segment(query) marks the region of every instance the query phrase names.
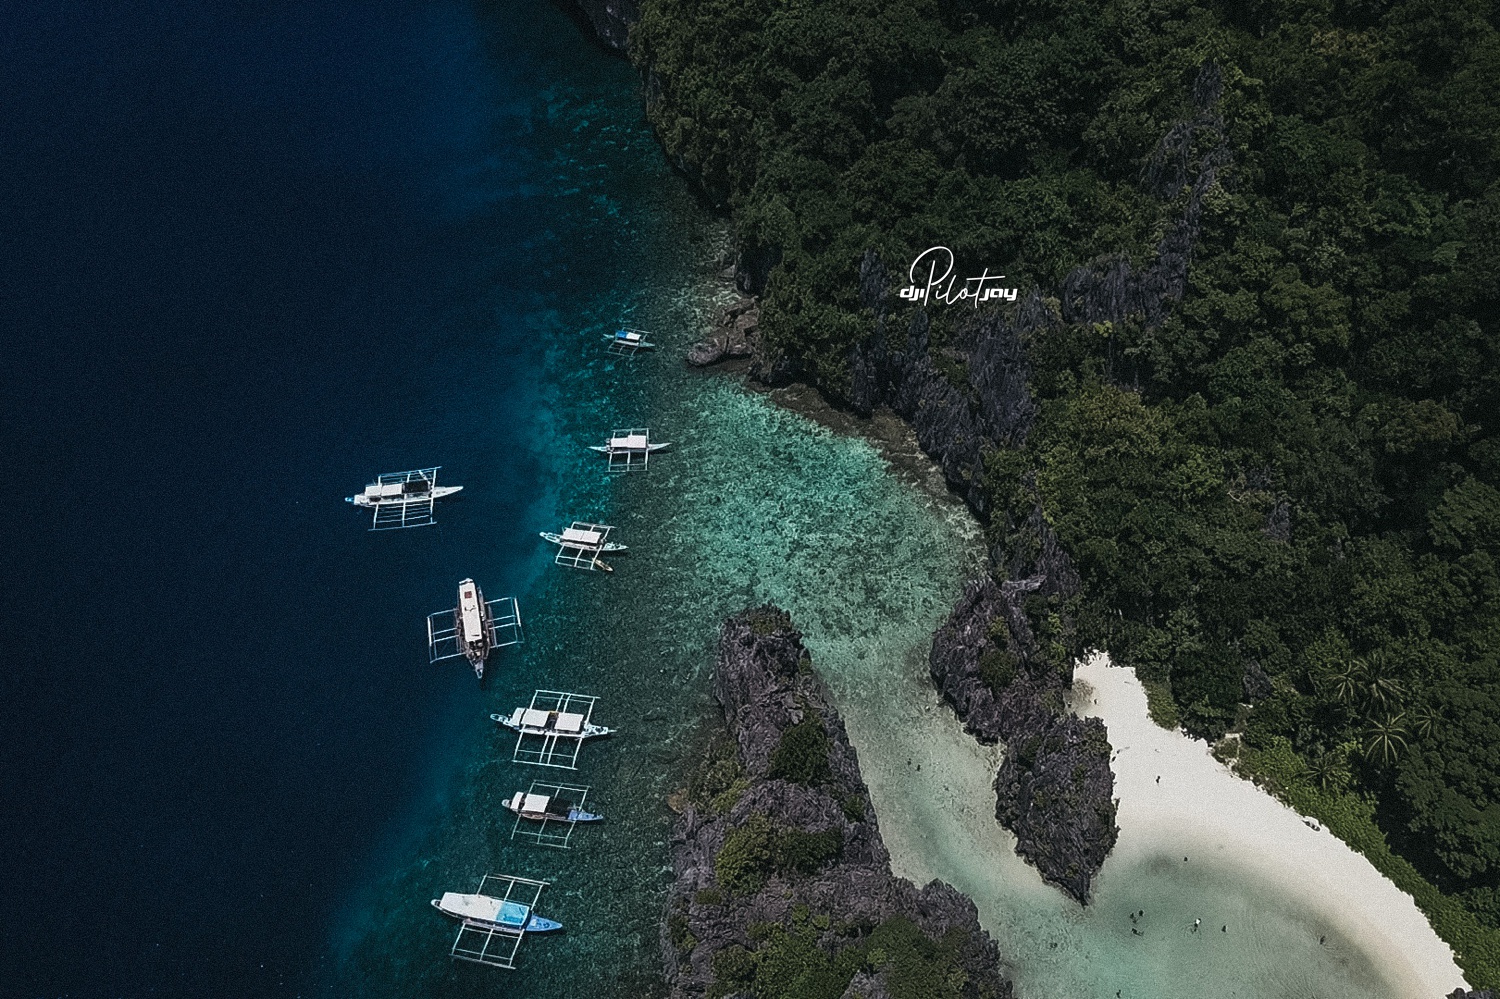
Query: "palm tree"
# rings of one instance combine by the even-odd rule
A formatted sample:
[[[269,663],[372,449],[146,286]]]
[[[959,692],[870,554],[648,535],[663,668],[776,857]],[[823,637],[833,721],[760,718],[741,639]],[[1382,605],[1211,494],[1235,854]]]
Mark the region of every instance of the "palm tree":
[[[1383,721],[1373,723],[1365,730],[1364,751],[1366,758],[1372,762],[1378,760],[1385,765],[1393,763],[1406,748],[1406,731],[1400,723],[1404,717],[1404,712],[1393,716],[1387,716]]]
[[[1341,763],[1336,754],[1325,750],[1309,760],[1302,769],[1303,776],[1323,790],[1327,790],[1336,783],[1344,771]]]
[[[1433,728],[1437,721],[1437,714],[1429,707],[1424,704],[1415,708],[1410,712],[1412,728],[1412,733],[1419,738],[1426,738],[1430,736]]]
[[[1367,701],[1373,706],[1384,707],[1404,696],[1405,692],[1401,683],[1394,678],[1390,658],[1382,651],[1377,651],[1364,666],[1362,682],[1362,692]]]
[[[1332,675],[1333,692],[1337,700],[1342,703],[1350,703],[1363,689],[1366,666],[1362,660],[1356,659],[1344,663],[1341,671]]]

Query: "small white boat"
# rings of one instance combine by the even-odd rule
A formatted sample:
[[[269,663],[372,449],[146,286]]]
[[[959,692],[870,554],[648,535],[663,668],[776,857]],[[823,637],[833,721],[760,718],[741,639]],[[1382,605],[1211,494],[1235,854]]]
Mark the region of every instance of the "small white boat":
[[[647,471],[650,456],[671,447],[669,442],[653,442],[650,438],[650,429],[645,427],[614,429],[603,445],[589,445],[590,449],[608,457],[608,468],[610,472]]]
[[[535,914],[529,905],[517,901],[500,899],[480,894],[445,892],[441,898],[432,900],[431,904],[445,914],[466,922],[491,925],[515,932],[538,933],[562,930],[564,924]]]
[[[539,532],[539,536],[551,543],[561,545],[571,545],[580,544],[591,547],[594,543],[594,537],[598,532],[588,532],[566,529],[562,533],[544,532]],[[598,546],[598,550],[604,552],[623,552],[628,550],[626,545],[610,542],[606,542]]]
[[[590,449],[603,454],[611,454],[633,450],[653,454],[671,447],[670,443],[654,443],[647,446],[636,448],[615,448],[605,445],[590,445]]]
[[[510,716],[490,714],[493,721],[524,736],[554,736],[578,740],[611,735],[616,730],[592,723],[585,714],[574,712],[517,707]]]
[[[364,491],[351,497],[346,497],[346,501],[360,507],[371,508],[390,505],[402,505],[440,499],[456,493],[462,490],[463,486],[440,486],[428,488],[418,481],[410,481],[405,483],[369,484]]]
[[[379,530],[426,526],[434,524],[433,505],[436,500],[452,495],[462,490],[463,486],[437,486],[437,474],[441,466],[380,475],[360,493],[346,498],[346,502],[362,508],[374,510],[372,530]]]
[[[603,339],[609,343],[609,352],[626,356],[631,356],[641,351],[652,350],[656,349],[656,345],[646,338],[652,335],[649,331],[627,327],[620,327],[612,334],[604,334]]]
[[[434,663],[461,655],[468,660],[479,679],[483,679],[487,657],[496,649],[521,643],[524,639],[518,603],[512,596],[487,601],[474,579],[463,579],[458,586],[457,603],[453,608],[428,614],[429,659]]]
[[[463,652],[478,676],[482,681],[485,661],[493,646],[494,623],[490,616],[490,609],[474,579],[466,579],[460,582],[458,589],[458,603],[455,609],[455,623],[458,633],[457,637]]]
[[[585,811],[577,804],[558,796],[517,791],[503,806],[521,818],[536,821],[559,821],[573,823],[597,822],[602,820],[603,816]]]

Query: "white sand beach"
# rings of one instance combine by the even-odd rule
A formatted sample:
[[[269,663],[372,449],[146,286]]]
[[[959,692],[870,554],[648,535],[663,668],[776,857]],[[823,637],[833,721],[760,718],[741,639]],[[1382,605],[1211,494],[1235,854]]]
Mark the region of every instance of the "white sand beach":
[[[1079,907],[1014,853],[1014,837],[996,822],[991,781],[1002,750],[981,746],[968,736],[926,679],[923,647],[906,652],[813,639],[808,642],[842,713],[861,762],[895,872],[918,883],[941,877],[973,898],[1015,981],[1020,999],[1049,999],[1054,996],[1193,999],[1439,999],[1464,982],[1452,956],[1411,900],[1332,834],[1312,830],[1295,813],[1212,758],[1205,744],[1156,727],[1147,716],[1145,694],[1131,669],[1111,668],[1102,656],[1078,669],[1080,711],[1104,718],[1114,747],[1121,838],[1097,879],[1091,904]]]
[[[1355,941],[1374,959],[1382,975],[1405,996],[1442,997],[1464,981],[1448,945],[1438,937],[1417,905],[1365,859],[1325,829],[1313,829],[1304,818],[1212,757],[1207,744],[1159,727],[1148,718],[1145,692],[1132,669],[1111,666],[1107,657],[1099,654],[1075,671],[1077,713],[1104,719],[1113,748],[1120,837],[1104,871],[1153,856],[1184,854],[1187,864],[1211,858],[1278,883],[1289,897],[1314,912],[1344,936]]]

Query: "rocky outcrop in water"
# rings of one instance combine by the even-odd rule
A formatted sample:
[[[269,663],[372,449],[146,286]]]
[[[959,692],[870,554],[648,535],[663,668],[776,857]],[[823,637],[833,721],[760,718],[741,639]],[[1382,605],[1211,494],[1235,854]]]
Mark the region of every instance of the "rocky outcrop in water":
[[[997,818],[1017,835],[1017,851],[1037,867],[1042,876],[1084,904],[1089,900],[1092,879],[1117,840],[1109,741],[1105,727],[1099,719],[1083,719],[1061,711],[1066,676],[1039,656],[1021,602],[1026,594],[1042,592],[1049,585],[1043,572],[1023,580],[998,583],[991,578],[971,582],[950,618],[935,635],[930,660],[930,675],[944,698],[952,704],[970,732],[984,742],[1003,740],[1008,748],[996,778]]]
[[[974,904],[951,887],[935,881],[920,889],[893,876],[855,753],[787,614],[770,605],[731,617],[722,627],[713,690],[723,709],[728,738],[697,772],[671,836],[674,877],[661,932],[666,977],[673,997],[701,996],[714,986],[723,995],[747,994],[759,975],[785,973],[791,960],[803,971],[815,964],[846,985],[844,996],[874,998],[928,975],[962,980],[961,994],[972,999],[1007,999],[1011,989],[999,974],[997,949],[978,924]],[[919,936],[927,938],[920,947],[903,946]]]
[[[755,349],[759,325],[759,309],[754,299],[745,298],[721,310],[713,329],[706,337],[693,345],[687,356],[688,363],[695,366],[707,366],[723,360],[750,357]]]

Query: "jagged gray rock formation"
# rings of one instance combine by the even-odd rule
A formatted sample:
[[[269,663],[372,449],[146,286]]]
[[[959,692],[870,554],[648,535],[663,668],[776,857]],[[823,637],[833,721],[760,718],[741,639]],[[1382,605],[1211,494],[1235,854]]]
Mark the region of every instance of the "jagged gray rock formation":
[[[867,252],[860,270],[861,303],[875,312],[876,330],[850,354],[851,404],[861,412],[886,404],[914,427],[921,448],[938,462],[949,484],[982,519],[994,516],[983,483],[986,452],[1023,445],[1035,421],[1025,343],[1056,324],[1140,321],[1149,327],[1161,323],[1184,292],[1193,247],[1198,239],[1203,201],[1231,157],[1217,105],[1222,91],[1222,71],[1207,63],[1195,83],[1196,116],[1170,128],[1145,168],[1142,183],[1165,199],[1182,199],[1182,212],[1162,237],[1152,264],[1138,271],[1122,258],[1104,257],[1069,272],[1054,303],[1035,291],[1010,313],[983,315],[961,330],[953,346],[967,382],[957,385],[932,355],[927,314],[919,308],[906,327],[904,347],[890,347],[887,272],[876,254]],[[930,667],[934,681],[971,732],[983,740],[1004,740],[1010,750],[997,777],[997,815],[1018,837],[1018,848],[1044,875],[1081,901],[1087,901],[1091,880],[1115,840],[1112,774],[1108,770],[1109,745],[1101,724],[1059,715],[1060,691],[1072,678],[1042,665],[1023,603],[1028,594],[1066,598],[1077,591],[1079,579],[1036,503],[1021,523],[1003,523],[1005,541],[991,552],[992,578],[971,583],[949,620],[934,638]],[[1273,517],[1267,530],[1290,537],[1290,517]],[[1259,677],[1249,676],[1246,683],[1259,690]],[[1195,163],[1192,150],[1209,149]]]
[[[1103,722],[1059,712],[1065,676],[1040,659],[1019,601],[1028,593],[1040,592],[1047,584],[1044,573],[1016,582],[998,583],[989,578],[971,582],[950,618],[935,634],[929,668],[934,682],[965,723],[966,729],[984,742],[1003,740],[1008,748],[996,779],[997,817],[1017,835],[1017,851],[1037,867],[1042,876],[1084,904],[1089,900],[1092,880],[1117,839],[1109,742]]]
[[[745,298],[721,310],[713,330],[704,338],[691,347],[687,356],[688,363],[697,366],[706,366],[727,359],[749,357],[753,352],[757,338],[759,322],[759,311],[754,299]]]
[[[586,22],[599,42],[608,48],[623,53],[627,46],[628,29],[639,18],[639,6],[637,0],[558,0],[559,4],[569,13]]]
[[[672,997],[702,996],[717,979],[723,987],[754,971],[759,949],[777,932],[802,933],[827,955],[846,950],[892,919],[908,919],[928,938],[949,942],[965,980],[962,994],[973,999],[1007,999],[1011,989],[999,974],[997,948],[979,926],[974,904],[948,885],[935,881],[920,889],[893,876],[855,753],[787,614],[769,605],[731,617],[722,627],[713,684],[733,746],[734,779],[710,801],[692,800],[684,808],[672,832],[673,881],[661,932],[665,971]],[[845,996],[871,999],[888,994],[889,967],[867,965],[851,974]],[[795,854],[800,843],[839,844],[795,868],[776,860],[778,852]],[[797,742],[799,734],[821,729],[822,737]],[[788,739],[811,752],[789,752]],[[723,850],[736,860],[715,864]],[[756,853],[755,845],[770,843],[768,852]],[[802,779],[788,779],[800,766]]]

